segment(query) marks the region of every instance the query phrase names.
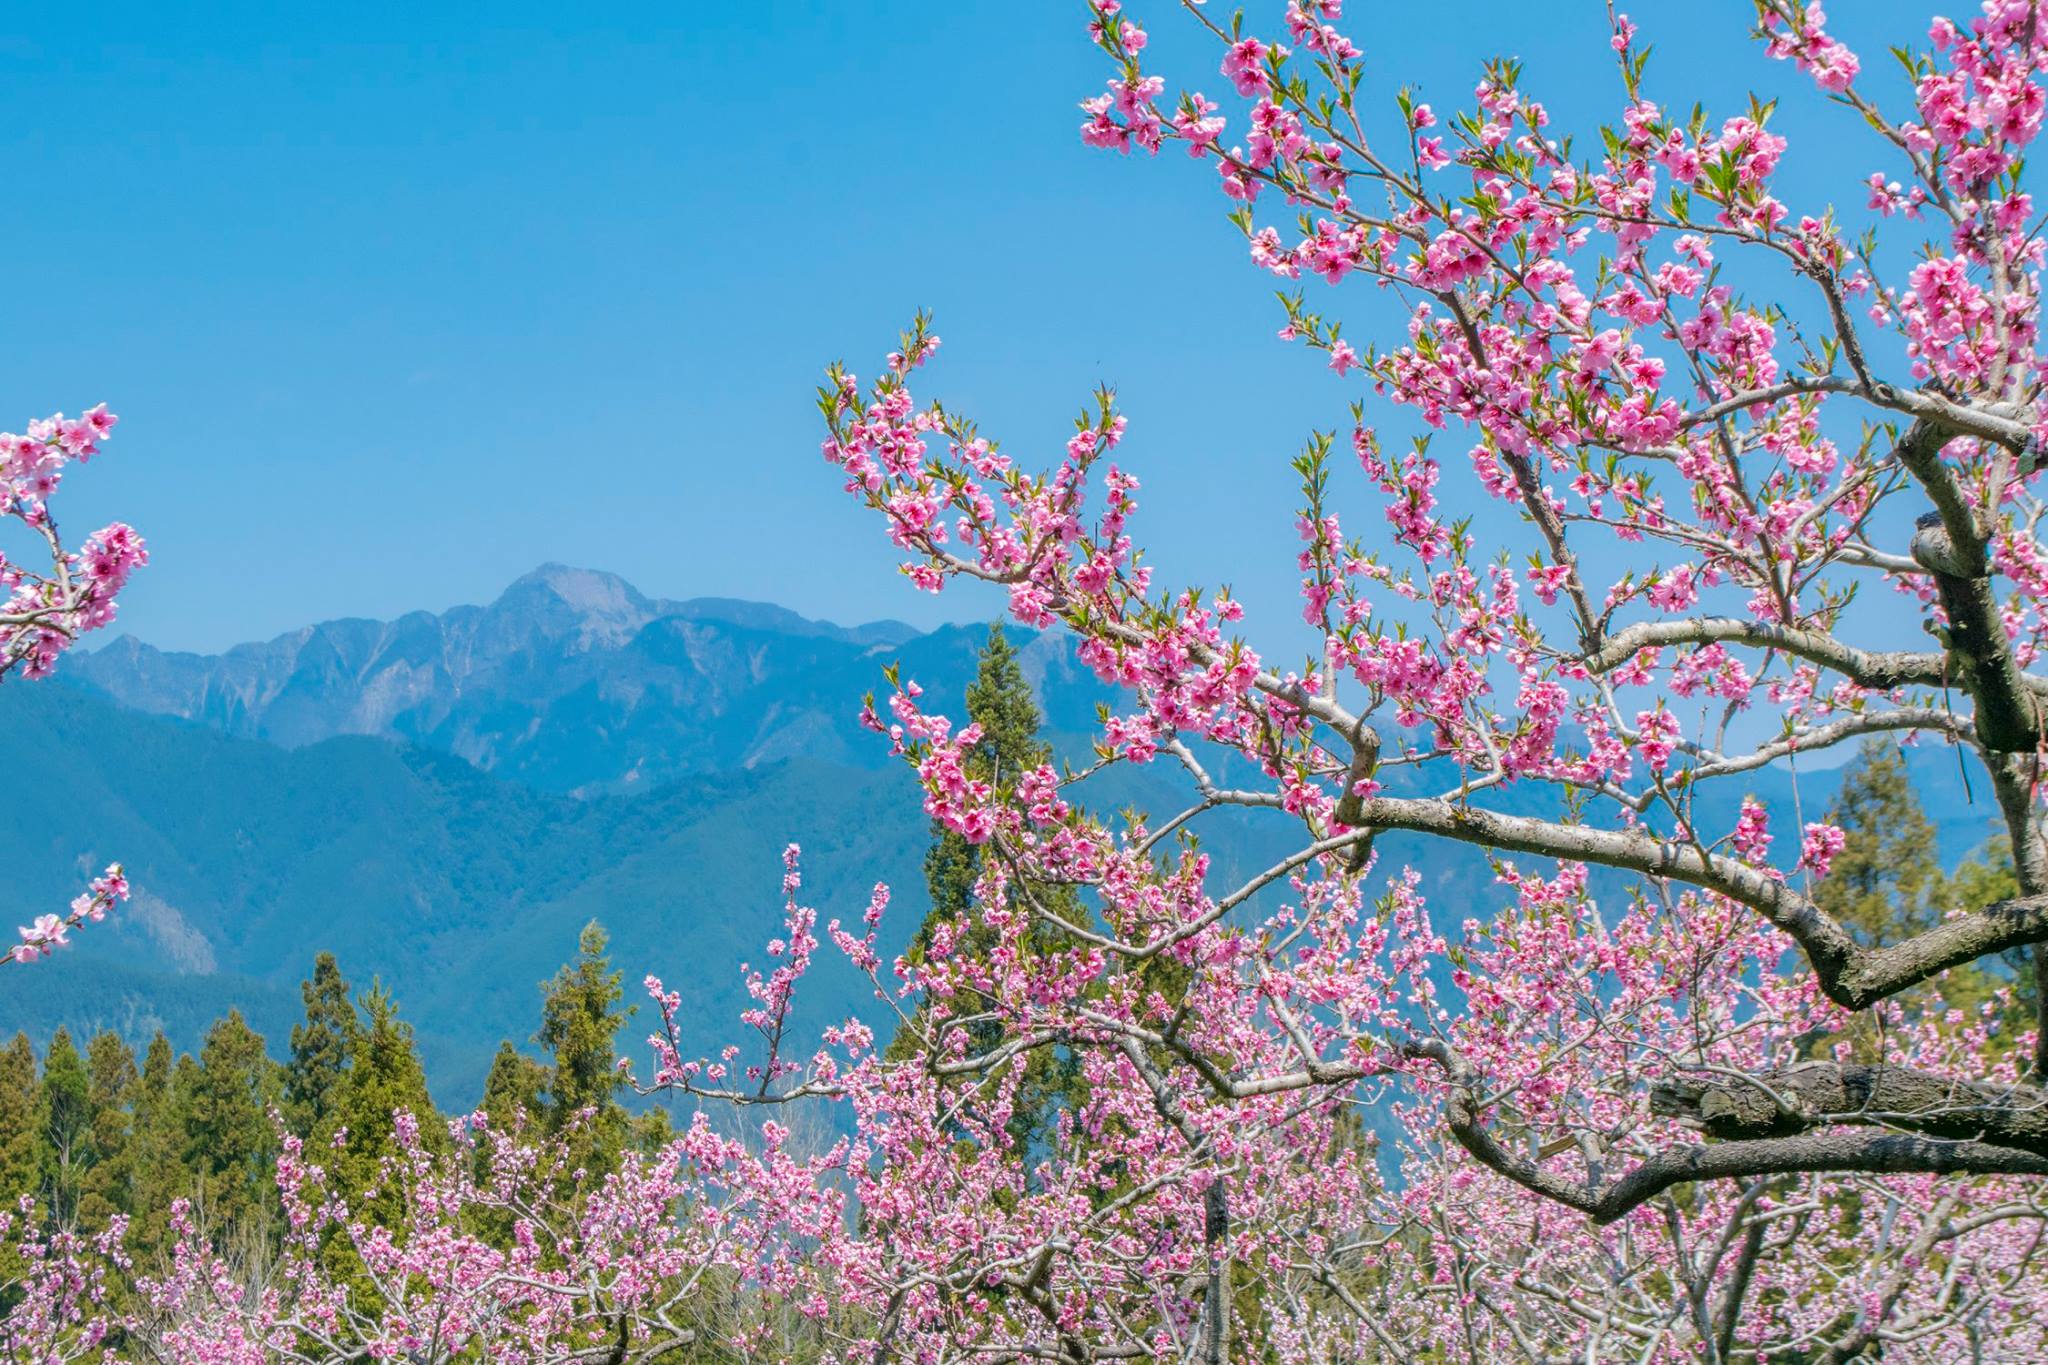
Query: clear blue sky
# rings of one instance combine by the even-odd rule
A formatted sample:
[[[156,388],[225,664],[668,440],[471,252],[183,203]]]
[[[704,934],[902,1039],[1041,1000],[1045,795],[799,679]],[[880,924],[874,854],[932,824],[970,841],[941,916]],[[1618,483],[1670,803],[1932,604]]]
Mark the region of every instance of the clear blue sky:
[[[843,356],[866,376],[916,306],[935,308],[947,348],[926,382],[1025,456],[1052,449],[1094,383],[1117,385],[1134,426],[1127,461],[1146,483],[1139,532],[1170,581],[1232,579],[1255,605],[1292,617],[1293,543],[1285,463],[1310,428],[1341,425],[1352,388],[1274,336],[1271,282],[1249,266],[1205,164],[1120,158],[1080,147],[1075,101],[1099,89],[1104,70],[1065,0],[431,5],[100,4],[13,6],[0,21],[0,140],[15,191],[3,234],[16,314],[0,373],[0,425],[106,399],[125,419],[107,455],[66,487],[74,533],[118,515],[144,531],[156,560],[131,588],[121,627],[166,646],[212,649],[319,619],[483,600],[545,559],[616,570],[656,595],[755,595],[840,621],[893,615],[924,624],[990,614],[988,599],[919,596],[889,571],[895,559],[820,460],[812,388],[825,361]],[[1594,0],[1397,6],[1353,0],[1378,91],[1411,81],[1442,109],[1464,98],[1489,52],[1525,56],[1531,89],[1573,128],[1618,107]],[[1652,92],[1704,96],[1727,113],[1748,89],[1793,92],[1794,174],[1847,202],[1875,163],[1833,164],[1811,136],[1848,127],[1744,38],[1749,4],[1650,2],[1633,9],[1657,49]],[[1890,40],[1924,33],[1924,7],[1860,0],[1835,17],[1874,66]],[[1133,5],[1196,84],[1223,84],[1165,0]],[[1383,301],[1354,286],[1351,333],[1387,332]],[[782,510],[771,524],[739,515],[766,491]],[[1255,494],[1227,472],[1266,471]]]

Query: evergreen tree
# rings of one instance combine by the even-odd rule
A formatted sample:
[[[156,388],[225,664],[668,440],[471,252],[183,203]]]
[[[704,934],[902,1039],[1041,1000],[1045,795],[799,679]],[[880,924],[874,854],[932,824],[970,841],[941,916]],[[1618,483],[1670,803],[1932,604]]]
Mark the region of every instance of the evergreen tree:
[[[524,1119],[530,1121],[540,1113],[549,1075],[547,1067],[520,1053],[508,1039],[501,1043],[488,1074],[481,1108],[495,1130],[509,1132]]]
[[[238,1010],[232,1010],[206,1034],[186,1118],[186,1158],[204,1190],[209,1213],[224,1229],[254,1229],[266,1219],[274,1199],[274,1162],[280,1146],[268,1112],[281,1096],[279,1069],[267,1056],[263,1038],[250,1029]]]
[[[982,739],[965,754],[964,764],[968,777],[1006,787],[1019,775],[1048,761],[1051,749],[1038,737],[1043,719],[1002,625],[994,624],[980,655],[976,676],[965,692],[969,722],[981,726]],[[969,909],[982,864],[982,846],[968,842],[965,836],[933,820],[932,841],[925,860],[925,872],[932,908],[916,934],[913,951],[921,956],[938,924],[964,915]]]
[[[1896,942],[1939,921],[1942,911],[1938,901],[1943,885],[1933,829],[1914,791],[1903,756],[1895,745],[1877,739],[1865,743],[1856,759],[1845,769],[1843,783],[1827,818],[1845,833],[1845,844],[1814,892],[1815,902],[1868,945]]]
[[[85,1228],[97,1230],[115,1215],[133,1212],[132,1189],[135,1176],[134,1145],[134,1109],[141,1077],[132,1050],[118,1034],[106,1029],[91,1039],[86,1056],[92,1162],[86,1173],[79,1218]]]
[[[981,728],[981,739],[963,755],[967,776],[1003,789],[1050,759],[1051,747],[1040,738],[1042,715],[1002,625],[993,624],[980,655],[976,675],[966,692],[968,720]],[[996,946],[993,933],[972,919],[973,892],[982,870],[983,848],[934,819],[924,868],[931,908],[915,935],[908,954],[913,963],[923,959],[940,924],[958,921],[971,926],[954,938],[953,954],[971,959],[988,955]],[[1062,1050],[1038,1049],[1027,1055],[1026,1070],[1015,1097],[1010,1133],[1023,1144],[1043,1143],[1053,1131],[1063,1099],[1079,1082],[1076,1061]],[[1071,891],[1063,886],[1032,886],[1033,897],[1073,923],[1083,916]],[[1000,1041],[1000,1028],[990,1024],[970,1027],[970,1050],[984,1050]],[[900,1060],[916,1051],[914,1029],[903,1029],[891,1043],[889,1056]],[[1027,942],[1046,946],[1055,940],[1048,926],[1035,921]]]
[[[1905,758],[1895,744],[1875,739],[1866,742],[1848,768],[1826,818],[1844,832],[1845,840],[1827,875],[1815,884],[1814,901],[1843,924],[1861,942],[1875,946],[1901,941],[1938,923],[1959,893],[1965,902],[1995,889],[1995,863],[1956,882],[1943,876],[1933,827],[1914,789]],[[1974,1012],[1999,983],[1975,963],[1952,968],[1927,985],[1898,995],[1894,1002],[1909,1009],[1921,1008],[1938,992],[1942,1005]],[[1875,1017],[1861,1016],[1844,1034],[1857,1057],[1873,1058],[1880,1052]],[[1827,1039],[1818,1044],[1823,1051],[1839,1040]]]
[[[322,951],[316,959],[312,977],[302,983],[301,992],[305,1008],[305,1022],[293,1026],[290,1037],[291,1054],[285,1081],[286,1113],[294,1132],[304,1136],[322,1129],[334,1105],[357,1038],[360,1022],[334,954]]]
[[[170,1246],[169,1209],[177,1198],[204,1199],[203,1182],[190,1162],[188,1148],[191,1100],[198,1083],[198,1068],[189,1056],[177,1057],[164,1033],[159,1029],[147,1047],[133,1104],[131,1148],[133,1163],[129,1246],[140,1265],[158,1264]]]
[[[0,1193],[10,1204],[22,1194],[36,1192],[38,1178],[37,1089],[37,1065],[32,1045],[26,1034],[18,1032],[0,1056]]]
[[[438,1147],[443,1135],[418,1056],[412,1027],[399,1017],[397,1004],[388,991],[375,981],[359,1002],[363,1022],[355,1040],[353,1060],[335,1094],[321,1138],[325,1142],[342,1129],[347,1133],[334,1167],[340,1188],[353,1200],[377,1181],[383,1159],[395,1152],[394,1117],[403,1111],[417,1120],[424,1141]],[[373,1214],[388,1216],[396,1210],[387,1199],[372,1203]]]
[[[76,1227],[84,1171],[90,1161],[91,1110],[87,1069],[66,1028],[58,1027],[46,1052],[43,1077],[37,1093],[36,1125],[39,1183],[47,1214],[59,1227]]]
[[[628,1141],[630,1124],[618,1097],[625,1084],[617,1065],[616,1034],[634,1011],[617,1009],[623,998],[622,974],[611,967],[606,933],[594,920],[579,934],[578,957],[545,983],[541,1026],[535,1040],[551,1052],[554,1063],[547,1082],[546,1120],[552,1131],[576,1130],[570,1147],[578,1163],[591,1170],[610,1170]]]

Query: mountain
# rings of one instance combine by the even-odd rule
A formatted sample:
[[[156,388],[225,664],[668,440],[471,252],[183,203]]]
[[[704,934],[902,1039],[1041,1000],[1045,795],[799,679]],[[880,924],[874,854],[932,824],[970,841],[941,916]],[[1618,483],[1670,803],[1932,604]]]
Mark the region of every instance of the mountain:
[[[582,794],[652,788],[685,776],[749,768],[798,755],[869,768],[881,765],[882,750],[862,740],[852,718],[861,694],[875,685],[890,652],[918,637],[901,622],[881,621],[850,628],[811,621],[776,606],[722,599],[651,600],[614,575],[548,564],[516,581],[490,606],[408,614],[392,622],[352,619],[326,622],[213,656],[162,651],[127,636],[70,664],[67,676],[134,709],[200,722],[227,734],[295,748],[345,734],[417,742],[541,790]]]

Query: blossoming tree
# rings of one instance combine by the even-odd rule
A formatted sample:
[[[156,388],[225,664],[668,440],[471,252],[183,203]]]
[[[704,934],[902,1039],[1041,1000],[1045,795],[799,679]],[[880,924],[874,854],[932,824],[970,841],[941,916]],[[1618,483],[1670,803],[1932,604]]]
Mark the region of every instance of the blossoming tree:
[[[1663,1219],[1682,1322],[1622,1327],[1719,1357],[1771,1334],[1851,1360],[1877,1340],[1933,1342],[2001,1274],[2027,1280],[2048,1151],[2047,1032],[1958,1017],[1935,1029],[1901,999],[1965,965],[2048,941],[2048,862],[2038,792],[2048,680],[2032,672],[2048,615],[2038,527],[2040,235],[2023,159],[2044,115],[2042,6],[1998,0],[1904,55],[1908,103],[1894,113],[1815,4],[1761,0],[1756,29],[1769,54],[1796,64],[1867,138],[1874,164],[1862,213],[1786,205],[1774,188],[1785,146],[1760,103],[1724,120],[1666,112],[1626,16],[1612,19],[1621,115],[1578,160],[1510,62],[1489,65],[1470,111],[1443,115],[1405,94],[1372,103],[1337,0],[1294,0],[1268,33],[1186,2],[1242,112],[1147,69],[1147,32],[1114,0],[1091,4],[1091,36],[1113,65],[1107,93],[1085,103],[1084,140],[1121,151],[1177,145],[1215,166],[1254,265],[1282,277],[1373,281],[1405,311],[1385,343],[1356,345],[1324,302],[1293,294],[1281,334],[1369,384],[1347,444],[1386,521],[1377,538],[1346,531],[1325,435],[1302,454],[1301,591],[1314,646],[1292,671],[1259,657],[1228,594],[1157,590],[1131,534],[1138,480],[1112,459],[1126,424],[1105,392],[1050,470],[1034,472],[945,406],[916,400],[910,379],[938,347],[922,318],[870,388],[835,368],[821,394],[829,458],[906,554],[904,573],[933,592],[962,576],[1003,585],[1018,621],[1072,631],[1082,660],[1133,700],[1102,732],[1101,763],[1178,762],[1193,790],[1181,814],[1127,828],[1089,815],[1050,766],[998,785],[968,777],[959,734],[905,682],[875,722],[918,768],[932,814],[989,848],[978,916],[1011,936],[991,960],[950,962],[937,944],[915,986],[943,1000],[926,1047],[935,1074],[994,1077],[1025,1048],[1081,1048],[1102,1058],[1096,1081],[1144,1094],[1181,1149],[1218,1158],[1213,1115],[1348,1102],[1363,1082],[1398,1074],[1483,1175],[1608,1224]],[[1770,768],[1877,735],[1955,747],[2000,814],[2020,893],[1878,944],[1825,913],[1813,895],[1843,835],[1744,795]],[[1495,925],[1475,906],[1462,945],[1435,936],[1412,879],[1365,912],[1375,841],[1387,833],[1475,846],[1540,913]],[[1188,828],[1233,806],[1299,822],[1300,852],[1239,885],[1216,886]],[[1810,1313],[1752,1325],[1750,1286],[1834,1237],[1862,1249],[1856,1312],[1806,1282]],[[1424,433],[1458,433],[1496,545],[1523,536],[1527,557],[1495,556],[1440,501],[1441,468],[1426,438],[1395,454],[1376,428],[1407,410]],[[1204,1235],[1213,1262],[1229,1261],[1231,1180],[1214,1181]],[[1805,1188],[1816,1241],[1780,1249],[1784,1193]],[[1589,868],[1633,888],[1626,916],[1584,907]],[[1969,1286],[1902,1309],[1933,1253]],[[1823,1045],[1860,1016],[1882,1023],[1875,1054]],[[1032,892],[1045,884],[1086,888],[1091,914],[1061,913]],[[1873,1242],[1862,1182],[1900,1216]],[[1696,1256],[1685,1222],[1717,1226],[1715,1257]],[[962,1019],[1006,1038],[967,1056]],[[1227,1319],[1227,1266],[1202,1302]],[[1230,1336],[1218,1319],[1199,1338],[1213,1358]],[[1064,947],[1026,942],[1032,920]]]
[[[116,597],[134,569],[148,562],[143,539],[124,523],[111,524],[93,533],[78,550],[66,550],[49,504],[68,464],[88,462],[119,420],[102,403],[73,419],[60,414],[28,423],[26,434],[0,433],[0,515],[22,524],[47,558],[16,561],[0,551],[0,649],[0,680],[18,670],[28,679],[48,676],[62,652],[86,632],[101,628],[114,619]],[[42,914],[20,931],[20,942],[0,955],[0,962],[30,962],[67,942],[70,931],[88,920],[97,922],[128,890],[117,864],[93,881],[64,915]]]

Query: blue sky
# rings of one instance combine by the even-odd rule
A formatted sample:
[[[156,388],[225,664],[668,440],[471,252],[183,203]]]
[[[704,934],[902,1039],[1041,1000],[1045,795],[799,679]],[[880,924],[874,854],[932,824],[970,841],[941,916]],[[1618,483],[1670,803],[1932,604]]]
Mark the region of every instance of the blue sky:
[[[923,624],[990,614],[989,598],[920,596],[890,572],[895,559],[819,458],[812,386],[835,356],[868,375],[916,306],[933,307],[947,348],[925,382],[1025,457],[1054,448],[1089,388],[1115,384],[1134,426],[1126,458],[1146,485],[1138,533],[1169,581],[1232,581],[1255,608],[1293,617],[1290,457],[1310,429],[1342,425],[1354,387],[1274,338],[1272,283],[1248,265],[1208,169],[1171,154],[1132,161],[1081,147],[1075,101],[1098,90],[1105,70],[1081,32],[1079,3],[879,0],[742,5],[669,3],[307,6],[77,3],[13,8],[0,21],[0,140],[16,191],[3,233],[16,311],[0,369],[0,426],[106,399],[125,420],[104,461],[77,473],[63,496],[74,535],[118,515],[144,531],[155,557],[126,597],[122,627],[165,646],[212,649],[314,620],[483,600],[546,559],[613,569],[660,596],[748,595],[841,621],[892,615]],[[1469,93],[1485,54],[1518,53],[1561,125],[1584,129],[1619,106],[1601,7],[1590,0],[1390,6],[1353,1],[1377,91],[1411,82],[1442,109]],[[1731,110],[1747,89],[1787,93],[1793,182],[1850,203],[1874,159],[1831,160],[1819,141],[1850,126],[1744,38],[1749,4],[1655,1],[1634,14],[1658,49],[1651,89]],[[1858,0],[1836,24],[1866,55],[1925,31],[1921,6]],[[1215,55],[1158,0],[1139,4],[1172,68],[1215,87]],[[1389,335],[1385,301],[1360,286],[1343,292],[1351,336]],[[1354,524],[1378,516],[1344,479]]]

